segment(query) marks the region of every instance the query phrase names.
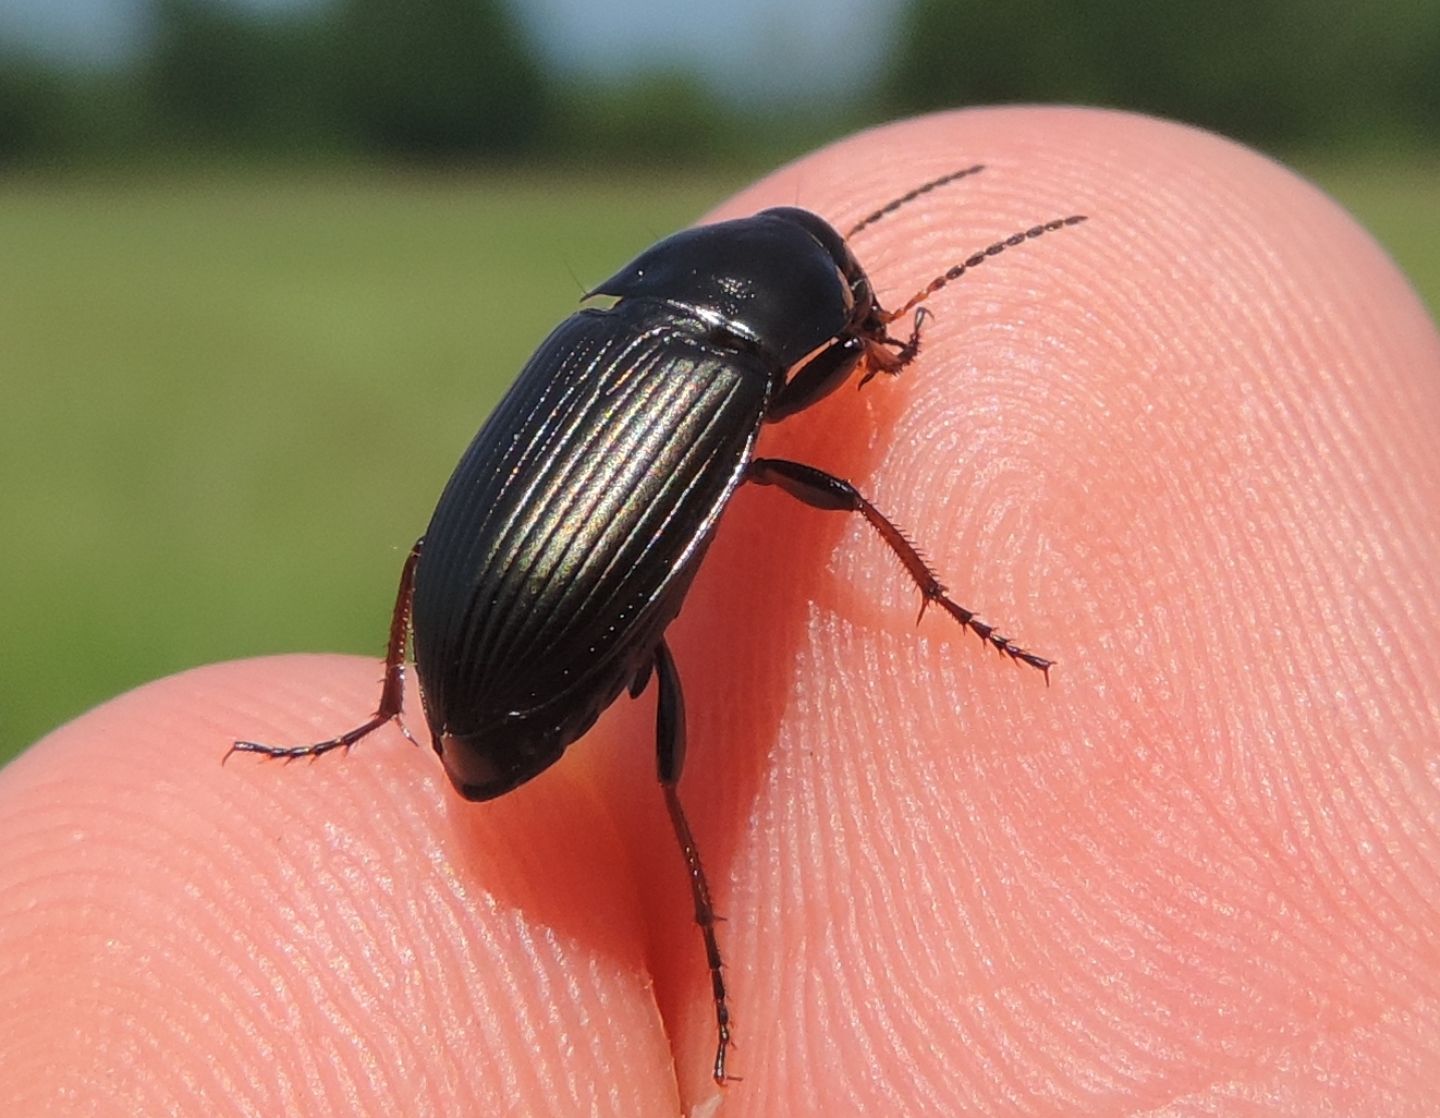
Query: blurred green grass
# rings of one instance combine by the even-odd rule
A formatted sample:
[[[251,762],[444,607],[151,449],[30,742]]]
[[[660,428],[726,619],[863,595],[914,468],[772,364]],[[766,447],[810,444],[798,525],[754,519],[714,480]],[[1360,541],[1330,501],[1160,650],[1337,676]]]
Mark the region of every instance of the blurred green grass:
[[[650,176],[597,181],[542,174],[432,176],[379,173],[276,174],[242,170],[143,176],[0,180],[0,377],[4,414],[0,451],[0,761],[98,701],[157,676],[210,661],[298,648],[381,654],[397,571],[461,450],[542,335],[573,308],[582,290],[658,237],[693,220],[743,180]],[[1440,178],[1434,169],[1338,164],[1307,169],[1384,240],[1434,308],[1440,301]]]
[[[580,294],[649,242],[693,220],[735,185],[698,179],[585,181],[523,176],[274,175],[240,172],[104,180],[0,181],[0,381],[5,415],[0,453],[0,760],[88,706],[151,678],[209,661],[291,649],[340,649],[379,654],[397,570],[463,447],[541,337],[575,307]]]

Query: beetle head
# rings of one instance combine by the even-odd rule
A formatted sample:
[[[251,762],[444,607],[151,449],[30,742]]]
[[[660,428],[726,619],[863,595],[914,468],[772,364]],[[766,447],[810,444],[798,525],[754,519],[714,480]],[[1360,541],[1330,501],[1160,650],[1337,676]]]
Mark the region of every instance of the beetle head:
[[[775,207],[763,211],[758,217],[774,217],[797,225],[807,232],[826,252],[849,290],[855,319],[861,320],[875,300],[868,277],[844,237],[828,222],[811,211],[796,207]]]

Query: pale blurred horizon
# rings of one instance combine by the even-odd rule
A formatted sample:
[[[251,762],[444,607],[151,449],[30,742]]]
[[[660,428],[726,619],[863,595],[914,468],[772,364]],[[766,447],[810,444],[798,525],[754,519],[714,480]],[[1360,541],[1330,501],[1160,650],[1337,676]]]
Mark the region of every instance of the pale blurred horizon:
[[[792,0],[780,7],[767,0],[732,0],[723,6],[659,5],[630,0],[600,6],[580,0],[510,0],[506,5],[542,58],[564,76],[583,78],[624,78],[659,71],[682,71],[697,79],[712,93],[740,107],[775,101],[809,103],[851,100],[865,92],[856,75],[876,76],[893,49],[900,0]],[[148,0],[0,0],[0,47],[11,45],[57,63],[86,67],[121,66],[134,60],[145,48]],[[212,0],[216,6],[269,14],[303,13],[325,7],[328,0]]]

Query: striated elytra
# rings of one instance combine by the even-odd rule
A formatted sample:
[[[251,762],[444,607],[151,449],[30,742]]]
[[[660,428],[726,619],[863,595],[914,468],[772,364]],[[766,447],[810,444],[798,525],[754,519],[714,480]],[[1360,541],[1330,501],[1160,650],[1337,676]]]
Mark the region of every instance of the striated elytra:
[[[373,717],[340,736],[299,747],[236,741],[231,750],[285,758],[319,755],[354,743],[401,714],[405,653],[411,640],[430,739],[459,795],[478,802],[502,795],[550,767],[625,690],[637,698],[654,676],[657,686],[656,750],[659,782],[687,870],[711,978],[717,1029],[713,1077],[724,1083],[731,1021],[708,884],[677,790],[686,745],[680,676],[663,636],[688,591],[726,504],[742,482],[775,485],[812,507],[861,514],[900,559],[923,595],[1004,655],[1048,673],[1051,662],[1014,644],[953,600],[903,533],[848,482],[803,463],[752,454],[761,426],[808,408],[850,378],[899,373],[919,354],[925,300],[973,266],[1024,241],[1084,220],[1076,215],[1035,226],[975,253],[938,276],[896,311],[884,311],[845,237],[815,213],[788,207],[680,232],[658,243],[589,293],[613,298],[613,306],[579,309],[544,341],[466,450],[404,566],[393,614],[380,704]],[[927,182],[855,223],[849,237],[931,190],[981,170],[975,165]],[[890,324],[913,311],[912,327],[902,338],[889,334]]]

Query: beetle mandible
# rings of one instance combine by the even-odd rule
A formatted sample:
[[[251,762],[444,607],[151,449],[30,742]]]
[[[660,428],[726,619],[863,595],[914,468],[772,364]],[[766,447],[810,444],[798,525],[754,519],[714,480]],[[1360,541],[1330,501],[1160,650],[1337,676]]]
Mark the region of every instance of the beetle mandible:
[[[847,481],[796,461],[753,456],[759,430],[814,404],[858,371],[861,381],[902,371],[920,352],[925,300],[968,270],[1012,246],[1084,220],[1077,215],[1037,225],[975,253],[931,281],[896,311],[884,311],[846,239],[929,191],[982,170],[977,164],[928,181],[856,222],[845,237],[818,215],[792,206],[682,231],[657,243],[585,296],[610,296],[613,306],[581,308],[547,337],[466,450],[403,567],[392,618],[379,706],[373,717],[342,735],[309,745],[284,747],[239,740],[233,750],[291,759],[347,748],[401,715],[405,653],[411,641],[430,740],[458,794],[475,802],[499,797],[550,767],[624,691],[637,698],[654,676],[657,684],[656,748],[659,784],[686,865],[710,974],[717,1030],[713,1078],[724,1083],[731,1025],[712,902],[697,846],[677,793],[686,742],[681,684],[663,633],[678,613],[727,502],[743,482],[774,485],[814,508],[860,513],[898,557],[924,596],[1005,656],[1048,674],[1052,662],[1018,646],[954,601],[903,533]],[[908,336],[891,336],[890,324],[914,311]]]

